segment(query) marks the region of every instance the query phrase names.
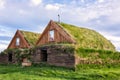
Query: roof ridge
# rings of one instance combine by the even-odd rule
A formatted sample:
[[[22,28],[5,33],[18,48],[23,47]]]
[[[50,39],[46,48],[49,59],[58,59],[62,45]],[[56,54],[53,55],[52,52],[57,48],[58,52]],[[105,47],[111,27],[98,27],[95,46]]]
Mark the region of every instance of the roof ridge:
[[[24,32],[29,32],[37,34],[42,34],[40,33],[29,31],[23,30],[19,30],[19,31]]]

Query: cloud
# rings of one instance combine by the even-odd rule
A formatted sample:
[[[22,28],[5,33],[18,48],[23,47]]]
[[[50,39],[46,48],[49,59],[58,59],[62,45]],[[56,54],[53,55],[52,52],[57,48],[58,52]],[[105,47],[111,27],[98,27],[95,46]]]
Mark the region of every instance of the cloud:
[[[103,35],[105,36],[103,37],[105,37],[113,43],[113,44],[116,48],[116,50],[120,51],[120,36],[119,38],[120,34],[119,36],[115,36],[114,34],[111,34],[108,32],[101,31],[100,33]]]
[[[112,42],[115,46],[117,51],[120,51],[120,41],[112,41]]]
[[[9,40],[0,40],[0,52],[7,48],[10,42]]]
[[[8,45],[4,44],[0,44],[0,52],[7,48]]]
[[[10,42],[11,41],[5,40],[0,40],[0,44],[4,44],[8,45]]]
[[[110,36],[105,36],[109,39],[109,41],[110,39],[113,44],[114,46],[115,44],[116,50],[120,51],[120,37]]]
[[[10,39],[14,36],[14,31],[12,31],[13,29],[5,27],[6,26],[1,26],[0,24],[0,52],[7,48],[8,44],[10,43]]]
[[[59,13],[60,11],[63,22],[64,21],[68,21],[72,22],[72,21],[80,23],[78,24],[84,23],[86,23],[85,24],[89,22],[90,24],[94,19],[95,23],[97,21],[98,23],[102,22],[102,24],[104,24],[109,23],[106,25],[110,24],[114,23],[114,24],[118,23],[120,18],[115,18],[118,17],[119,17],[120,9],[120,5],[118,4],[120,1],[112,0],[105,0],[107,1],[101,0],[97,0],[97,2],[105,2],[103,3],[96,3],[91,0],[83,0],[77,1],[79,0],[73,0],[74,2],[74,3],[69,2],[65,4],[55,3],[48,3],[46,4],[41,1],[43,0],[30,0],[30,4],[38,7],[32,8],[28,6],[27,2],[23,2],[25,3],[23,4],[20,2],[17,3],[17,6],[16,4],[12,5],[12,2],[8,4],[11,4],[6,10],[0,13],[1,14],[3,14],[0,17],[4,18],[1,20],[3,21],[5,19],[9,20],[10,23],[17,23],[19,24],[24,23],[28,23],[25,21],[31,21],[35,19],[39,20],[43,19],[43,18],[47,20],[47,18],[49,19],[49,16],[52,19],[56,18],[52,16],[56,16],[54,14],[58,15],[57,14],[58,11]],[[101,22],[101,17],[104,18],[105,16],[106,20],[106,21]],[[79,5],[75,5],[78,4],[78,3],[83,4],[85,5],[83,6]],[[44,4],[40,6],[37,6],[41,4]],[[27,24],[22,24],[25,25],[29,25]],[[50,15],[47,13],[51,13]],[[6,13],[10,12],[9,13],[9,14]],[[83,2],[85,3],[80,3]],[[71,4],[75,4],[74,5],[73,5]],[[15,16],[10,16],[13,15]],[[44,14],[45,16],[43,16]],[[52,14],[54,15],[51,15]]]
[[[12,37],[14,33],[14,32],[11,31],[13,30],[4,26],[0,26],[0,36]]]
[[[18,11],[20,15],[27,15],[28,14],[25,10],[21,9]]]
[[[37,6],[41,4],[42,2],[42,0],[30,0],[30,5],[33,6]]]
[[[99,4],[100,3],[104,2],[104,0],[98,0]]]
[[[0,9],[3,9],[5,6],[5,0],[0,0]]]
[[[84,1],[86,0],[81,0],[82,3],[86,2]]]
[[[116,24],[120,23],[120,15],[119,17],[120,10],[120,6],[118,7],[117,7],[113,10],[115,11],[112,11],[108,17],[108,25],[109,23],[110,21],[110,24]]]
[[[61,6],[60,4],[47,4],[45,7],[46,10],[59,10]]]

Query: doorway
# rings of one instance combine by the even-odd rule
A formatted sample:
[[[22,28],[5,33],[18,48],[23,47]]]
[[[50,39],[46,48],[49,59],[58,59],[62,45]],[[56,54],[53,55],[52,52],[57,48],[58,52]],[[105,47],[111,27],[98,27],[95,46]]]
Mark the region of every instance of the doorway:
[[[41,52],[41,61],[43,62],[47,62],[47,55],[48,57],[47,53],[47,49],[42,49]]]
[[[12,53],[8,53],[8,61],[11,62],[12,62]]]

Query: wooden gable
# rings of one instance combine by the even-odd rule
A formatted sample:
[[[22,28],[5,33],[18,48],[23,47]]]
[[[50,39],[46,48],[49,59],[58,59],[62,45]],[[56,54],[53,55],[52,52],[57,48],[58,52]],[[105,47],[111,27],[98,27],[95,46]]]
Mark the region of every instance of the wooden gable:
[[[27,42],[22,34],[18,29],[15,34],[8,47],[9,48],[29,48],[30,46]],[[19,45],[16,45],[16,40],[18,37],[20,41],[19,40]]]
[[[41,45],[51,43],[60,43],[64,42],[69,43],[75,43],[75,42],[69,34],[59,25],[55,22],[51,20],[48,24],[46,28],[42,34],[37,42],[37,45]],[[50,31],[54,30],[52,31],[54,31],[54,40],[52,41],[49,40],[50,35]]]

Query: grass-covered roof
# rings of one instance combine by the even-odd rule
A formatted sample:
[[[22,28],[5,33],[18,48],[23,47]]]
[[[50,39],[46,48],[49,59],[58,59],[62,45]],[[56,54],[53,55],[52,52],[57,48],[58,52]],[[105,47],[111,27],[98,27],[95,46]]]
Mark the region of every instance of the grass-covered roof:
[[[23,35],[26,40],[29,44],[31,46],[35,46],[35,45],[37,41],[40,36],[40,34],[27,31],[20,30],[20,31]]]
[[[85,28],[79,27],[72,25],[64,23],[56,23],[59,24],[62,28],[63,26],[64,30],[66,30],[71,36],[71,38],[72,36],[74,40],[75,38],[76,43],[76,47],[78,48],[82,47],[80,48],[89,48],[98,49],[111,50],[115,50],[115,48],[113,44],[103,36],[97,32],[96,31]]]

